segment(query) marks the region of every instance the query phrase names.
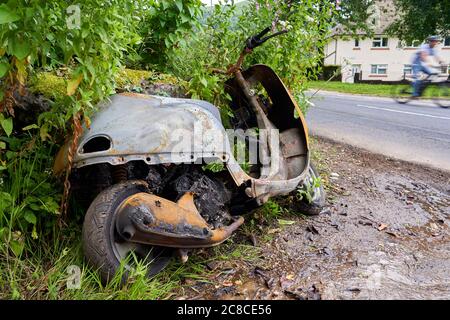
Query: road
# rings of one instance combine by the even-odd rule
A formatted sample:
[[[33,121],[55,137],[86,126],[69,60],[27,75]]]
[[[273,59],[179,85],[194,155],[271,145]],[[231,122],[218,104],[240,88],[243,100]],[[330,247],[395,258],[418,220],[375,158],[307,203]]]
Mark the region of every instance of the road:
[[[419,101],[404,105],[400,105],[388,98],[369,97],[327,92],[319,92],[310,100],[316,105],[310,108],[306,118],[309,126],[310,134],[320,136],[359,147],[394,158],[427,165],[433,167],[450,171],[450,109],[443,109],[435,106],[431,103]]]

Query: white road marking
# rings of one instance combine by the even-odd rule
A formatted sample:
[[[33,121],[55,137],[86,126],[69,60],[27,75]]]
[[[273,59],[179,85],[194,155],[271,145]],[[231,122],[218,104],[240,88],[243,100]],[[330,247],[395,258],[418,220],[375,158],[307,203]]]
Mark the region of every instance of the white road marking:
[[[370,109],[382,110],[391,112],[407,114],[419,116],[426,117],[441,119],[446,120],[450,120],[450,117],[445,117],[432,115],[420,113],[411,112],[398,110],[391,109],[378,107],[371,106],[358,104],[357,106],[360,107],[362,107]]]
[[[448,132],[444,132],[428,129],[422,127],[407,125],[400,123],[387,120],[384,120],[363,116],[348,112],[337,111],[322,107],[316,107],[315,109],[323,110],[324,111],[330,113],[338,114],[339,115],[346,114],[370,121],[378,122],[383,123],[390,123],[394,125],[394,126],[412,129],[419,130],[431,133],[442,135],[448,135],[450,136]],[[443,139],[443,141],[448,142],[450,142],[450,140]],[[431,139],[441,140],[434,137]]]

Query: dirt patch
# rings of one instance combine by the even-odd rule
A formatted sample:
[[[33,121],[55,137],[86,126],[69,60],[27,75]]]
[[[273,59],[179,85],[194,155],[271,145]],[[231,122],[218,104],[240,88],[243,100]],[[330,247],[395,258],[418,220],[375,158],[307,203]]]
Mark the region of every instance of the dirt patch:
[[[450,233],[449,228],[450,206],[450,174],[373,154],[356,148],[317,138],[314,148],[320,151],[319,167],[328,190],[328,206],[319,217],[288,216],[295,223],[288,225],[279,225],[275,222],[253,241],[261,249],[259,261],[250,263],[244,261],[222,262],[216,265],[209,283],[200,283],[200,289],[185,291],[187,298],[204,299],[450,299]],[[247,240],[241,235],[236,235],[235,242]]]

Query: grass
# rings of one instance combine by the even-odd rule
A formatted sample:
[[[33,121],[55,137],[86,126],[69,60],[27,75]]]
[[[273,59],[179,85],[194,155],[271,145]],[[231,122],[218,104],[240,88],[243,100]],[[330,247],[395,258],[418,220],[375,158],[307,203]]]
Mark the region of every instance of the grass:
[[[276,199],[269,202],[251,217],[246,216],[246,223],[231,239],[217,247],[194,251],[185,265],[175,261],[161,273],[150,279],[145,276],[145,264],[138,263],[125,286],[120,286],[123,268],[109,284],[103,286],[97,272],[85,264],[80,240],[82,212],[72,212],[70,225],[61,230],[55,223],[57,201],[51,207],[47,197],[51,194],[60,192],[51,183],[50,173],[46,169],[52,161],[52,151],[45,154],[38,150],[29,157],[19,157],[8,181],[4,180],[4,176],[0,176],[0,278],[0,299],[33,299],[62,300],[79,299],[83,300],[98,299],[170,299],[183,295],[186,287],[186,279],[205,282],[214,281],[213,272],[208,270],[207,264],[212,261],[221,261],[252,264],[259,263],[261,256],[260,248],[246,244],[245,237],[251,234],[257,233],[259,242],[271,241],[275,235],[266,232],[275,225],[280,228],[280,218],[286,216],[294,216],[295,212],[290,212]],[[31,220],[23,217],[29,208],[28,195],[40,201],[47,211],[37,206]],[[74,274],[70,271],[80,269],[80,287],[75,289],[68,288]],[[2,200],[6,194],[10,199],[9,204]],[[58,88],[54,82],[55,87],[62,92],[65,87],[60,84]],[[58,78],[50,78],[58,83]],[[22,153],[27,148],[21,147]],[[47,74],[43,77],[52,77]],[[31,208],[35,207],[32,201]],[[58,200],[56,196],[53,201]]]
[[[278,218],[286,215],[294,217],[294,212],[289,212],[274,199],[260,208],[232,238],[219,246],[207,249],[193,251],[187,263],[183,264],[175,260],[161,273],[150,279],[146,277],[144,263],[138,263],[132,272],[126,285],[120,287],[123,271],[123,267],[108,285],[103,285],[96,271],[87,266],[84,260],[80,238],[81,230],[81,224],[75,217],[68,228],[60,229],[55,225],[50,233],[44,234],[38,232],[37,240],[29,236],[24,236],[24,249],[18,254],[14,253],[7,241],[0,242],[0,299],[91,300],[130,299],[170,299],[185,295],[186,288],[191,287],[193,282],[199,281],[218,285],[216,276],[218,271],[208,271],[207,264],[212,261],[236,264],[257,265],[261,260],[261,248],[246,244],[247,234],[256,232],[261,243],[273,240],[273,235],[268,235],[267,230],[274,227]],[[72,289],[67,285],[71,283],[73,274],[70,269],[74,267],[80,271],[80,284],[79,288]]]
[[[62,231],[57,231],[49,238],[44,238],[34,242],[29,241],[25,249],[21,255],[15,256],[4,242],[0,247],[0,299],[91,300],[114,300],[169,299],[183,295],[185,290],[183,283],[189,280],[208,282],[214,281],[209,279],[214,273],[206,268],[206,264],[212,261],[219,261],[256,263],[261,257],[260,248],[229,240],[220,246],[202,250],[194,250],[187,263],[183,264],[175,259],[166,269],[156,276],[150,279],[146,277],[146,266],[142,263],[137,263],[125,286],[120,285],[124,268],[120,269],[114,278],[106,285],[102,284],[98,274],[84,262],[80,237],[81,230],[79,226],[73,226]],[[80,288],[70,288],[74,273],[70,270],[74,267],[80,271]]]
[[[344,93],[366,95],[384,97],[391,97],[392,85],[384,84],[379,84],[345,83],[332,81],[328,82],[324,81],[312,81],[308,83],[308,89],[318,90],[338,92]],[[424,95],[425,98],[429,98],[433,97],[433,91],[431,87],[430,87],[425,90]],[[405,89],[409,85],[404,85]]]

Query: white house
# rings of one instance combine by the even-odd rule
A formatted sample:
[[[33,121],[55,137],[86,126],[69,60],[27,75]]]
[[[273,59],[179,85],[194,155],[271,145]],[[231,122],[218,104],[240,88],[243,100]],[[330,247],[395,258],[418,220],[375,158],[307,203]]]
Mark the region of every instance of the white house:
[[[421,44],[419,40],[411,43],[405,43],[396,38],[387,36],[384,32],[393,20],[396,14],[394,5],[392,0],[378,0],[374,9],[373,20],[369,22],[373,24],[375,35],[371,38],[364,38],[364,34],[359,34],[360,39],[349,38],[339,27],[334,30],[332,39],[327,45],[325,49],[325,65],[336,65],[341,66],[342,78],[342,82],[353,82],[355,73],[360,73],[360,80],[371,80],[394,81],[401,80],[411,74],[411,64],[413,56]],[[447,37],[438,47],[439,56],[448,64],[450,64],[450,37]],[[450,74],[450,67],[443,69],[443,73]]]

